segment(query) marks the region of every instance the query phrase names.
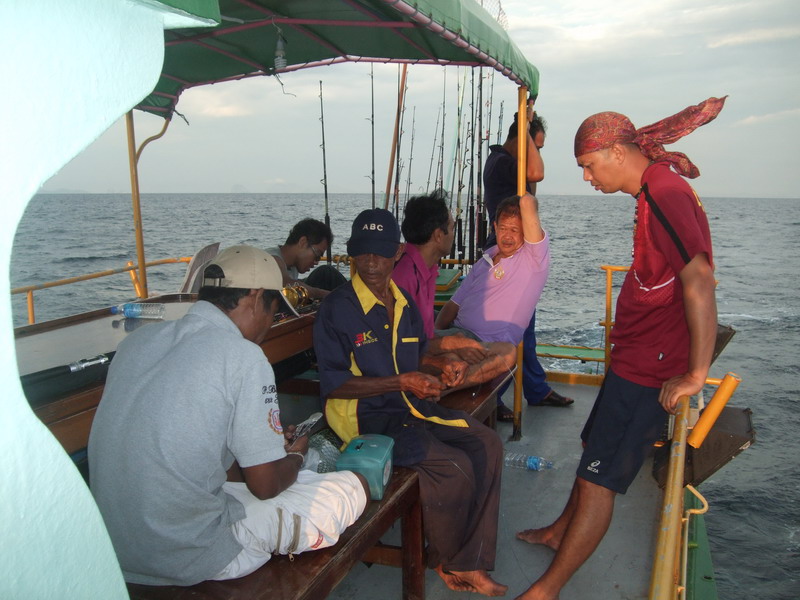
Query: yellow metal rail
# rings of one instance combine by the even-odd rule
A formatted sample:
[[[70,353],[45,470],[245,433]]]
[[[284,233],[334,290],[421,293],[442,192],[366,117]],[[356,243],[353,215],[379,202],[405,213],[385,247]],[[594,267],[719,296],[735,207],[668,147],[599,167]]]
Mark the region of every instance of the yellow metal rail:
[[[601,265],[601,269],[605,271],[606,276],[605,299],[605,315],[604,320],[599,323],[605,330],[604,340],[605,360],[605,370],[607,371],[610,360],[611,347],[610,336],[613,323],[613,301],[612,294],[613,274],[616,272],[626,272],[631,268],[621,266]]]
[[[688,444],[695,448],[699,448],[730,398],[741,382],[741,378],[733,373],[727,373],[722,380],[707,380],[707,382],[719,386],[712,398],[694,427],[687,440]]]
[[[130,271],[138,297],[143,297],[140,293],[141,289],[135,276],[135,271],[140,267],[136,264],[130,261],[126,267],[117,268],[53,281],[40,284],[18,287],[11,290],[11,295],[20,294],[26,294],[27,298],[28,320],[29,324],[35,323],[35,306],[33,293],[38,290],[46,289],[109,276]],[[158,266],[158,265],[178,263],[189,263],[192,257],[180,257],[178,258],[170,258],[153,261],[146,263],[144,267]]]
[[[684,477],[687,443],[698,449],[741,380],[735,373],[727,373],[723,379],[707,379],[706,384],[719,386],[690,435],[689,430],[689,398],[685,396],[681,398],[675,420],[658,536],[650,585],[649,600],[673,600],[685,598],[686,590],[689,520],[692,515],[705,513],[708,509],[708,503],[691,485],[684,486]],[[701,500],[703,508],[684,511],[684,487]]]
[[[681,522],[683,502],[683,487],[685,464],[686,442],[688,429],[689,407],[689,396],[684,396],[679,401],[673,433],[664,499],[662,507],[659,530],[655,553],[653,570],[651,576],[649,600],[675,600],[678,569],[679,545],[681,538]]]

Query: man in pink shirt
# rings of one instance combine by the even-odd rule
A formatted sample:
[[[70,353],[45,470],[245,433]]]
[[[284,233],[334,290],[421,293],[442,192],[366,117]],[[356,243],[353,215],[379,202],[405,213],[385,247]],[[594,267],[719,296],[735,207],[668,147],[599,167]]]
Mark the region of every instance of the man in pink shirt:
[[[450,252],[454,240],[455,224],[446,203],[446,193],[440,189],[427,196],[419,196],[409,199],[404,209],[404,218],[400,228],[406,243],[404,253],[395,266],[392,277],[393,281],[412,295],[422,316],[425,332],[430,340],[434,335],[434,302],[436,283],[439,270],[439,261]]]
[[[393,271],[392,280],[411,295],[421,314],[425,331],[429,341],[426,353],[432,355],[449,354],[470,364],[465,381],[460,387],[465,387],[490,380],[511,368],[515,361],[515,345],[498,341],[486,343],[460,334],[438,335],[434,328],[434,300],[439,261],[450,252],[454,238],[455,224],[446,201],[446,193],[440,189],[429,195],[410,198],[406,204],[401,229],[406,242],[404,252]]]

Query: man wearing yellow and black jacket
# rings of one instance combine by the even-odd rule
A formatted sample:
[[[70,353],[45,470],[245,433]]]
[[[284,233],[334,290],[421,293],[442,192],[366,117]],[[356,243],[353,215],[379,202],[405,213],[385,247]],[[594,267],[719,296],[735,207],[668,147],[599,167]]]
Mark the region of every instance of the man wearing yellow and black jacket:
[[[314,345],[318,361],[321,388],[328,423],[345,442],[363,433],[378,433],[394,438],[394,464],[413,468],[419,473],[424,526],[428,543],[429,566],[435,569],[449,588],[495,596],[504,594],[508,587],[494,581],[486,572],[494,568],[503,450],[499,435],[464,412],[450,410],[436,404],[444,388],[461,385],[468,364],[463,361],[425,355],[427,341],[421,316],[411,297],[390,280],[395,262],[403,253],[398,224],[390,211],[375,209],[363,211],[354,221],[348,248],[358,270],[351,282],[336,289],[322,302],[314,327]],[[438,378],[419,369],[432,361],[441,374]]]

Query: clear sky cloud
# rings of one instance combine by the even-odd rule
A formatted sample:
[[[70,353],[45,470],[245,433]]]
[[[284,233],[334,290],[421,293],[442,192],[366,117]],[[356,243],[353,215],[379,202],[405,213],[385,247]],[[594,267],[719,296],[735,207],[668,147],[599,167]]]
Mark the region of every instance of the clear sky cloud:
[[[763,123],[788,120],[790,121],[800,118],[800,108],[796,108],[768,114],[749,116],[733,124],[735,125],[756,126]]]
[[[711,96],[730,95],[724,110],[715,121],[678,142],[673,148],[688,153],[704,174],[692,184],[705,196],[798,197],[792,166],[800,156],[790,140],[800,138],[800,115],[794,106],[800,94],[800,73],[795,62],[800,53],[800,4],[793,0],[722,0],[714,1],[666,0],[656,3],[626,0],[606,4],[588,0],[559,0],[537,3],[526,0],[503,0],[510,35],[542,75],[537,109],[549,122],[545,151],[547,175],[539,190],[547,194],[595,194],[581,179],[572,154],[573,135],[583,118],[609,109],[627,114],[637,127],[646,125]],[[252,192],[321,192],[322,164],[319,81],[323,84],[328,183],[330,192],[370,192],[374,162],[376,188],[382,193],[387,181],[398,74],[396,65],[374,65],[374,82],[367,64],[333,66],[286,74],[280,82],[267,77],[188,90],[177,107],[191,125],[175,120],[164,138],[146,149],[141,161],[141,185],[144,192],[222,192],[245,189]],[[400,150],[401,188],[414,193],[426,190],[441,172],[447,189],[457,189],[459,176],[455,164],[461,152],[456,149],[458,98],[463,95],[461,113],[472,114],[472,89],[483,76],[490,112],[482,126],[492,144],[504,135],[515,110],[516,87],[489,71],[420,66],[410,68]],[[128,185],[124,127],[120,122],[44,186],[46,190],[127,191]],[[137,140],[161,130],[160,119],[137,113]],[[461,123],[461,140],[469,141],[479,127],[465,119]],[[759,164],[759,177],[740,178],[754,160]],[[746,144],[747,152],[731,152],[737,144]]]

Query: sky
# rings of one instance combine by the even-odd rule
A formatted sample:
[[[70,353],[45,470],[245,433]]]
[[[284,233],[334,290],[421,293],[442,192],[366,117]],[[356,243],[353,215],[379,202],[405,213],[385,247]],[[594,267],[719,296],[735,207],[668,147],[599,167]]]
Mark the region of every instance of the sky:
[[[713,96],[730,96],[717,119],[667,148],[686,153],[702,172],[691,184],[705,197],[800,198],[796,177],[800,131],[800,4],[795,0],[664,0],[657,2],[622,0],[606,3],[584,0],[502,0],[511,38],[541,73],[536,111],[549,123],[543,155],[547,172],[539,194],[596,194],[582,178],[572,153],[574,134],[584,117],[608,109],[625,114],[640,128]],[[147,146],[140,161],[140,186],[142,193],[323,193],[323,173],[327,174],[327,193],[368,193],[372,191],[371,173],[374,154],[376,191],[381,198],[386,184],[396,102],[398,66],[374,65],[373,88],[368,64],[332,66],[284,74],[279,82],[273,76],[198,88],[184,92],[177,107],[189,123],[175,117],[165,137]],[[401,142],[401,190],[423,194],[432,184],[431,157],[438,153],[443,105],[445,128],[445,163],[454,164],[459,87],[464,93],[464,111],[470,111],[473,70],[418,65],[410,68]],[[42,192],[126,193],[130,188],[124,120],[120,120],[43,186]],[[515,111],[516,85],[483,68],[484,90],[491,87],[491,120],[486,128],[491,143],[496,143],[502,107],[502,130],[507,130]],[[137,144],[158,132],[164,121],[135,110]],[[375,147],[372,151],[371,110],[374,93]],[[324,114],[325,161],[322,146],[321,103]],[[454,180],[452,167],[444,168],[448,183]]]

